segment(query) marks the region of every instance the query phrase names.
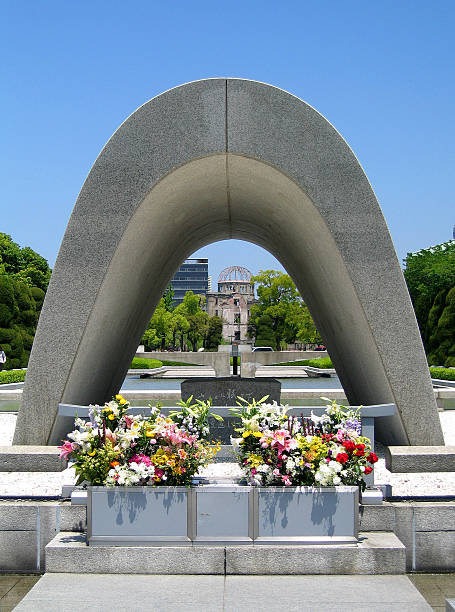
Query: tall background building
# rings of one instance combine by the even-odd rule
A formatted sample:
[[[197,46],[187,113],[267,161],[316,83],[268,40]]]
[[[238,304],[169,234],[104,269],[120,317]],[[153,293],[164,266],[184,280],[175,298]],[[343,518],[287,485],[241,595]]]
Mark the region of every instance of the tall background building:
[[[171,286],[174,293],[174,306],[183,302],[183,299],[187,291],[191,291],[196,294],[206,295],[208,290],[208,259],[202,258],[185,259],[171,281]]]
[[[225,340],[232,342],[251,343],[247,336],[248,325],[250,313],[249,309],[251,305],[255,301],[254,292],[254,285],[251,281],[251,274],[249,270],[240,266],[231,266],[221,271],[218,281],[218,292],[207,292],[207,311],[210,316],[219,316],[223,321],[223,336]]]

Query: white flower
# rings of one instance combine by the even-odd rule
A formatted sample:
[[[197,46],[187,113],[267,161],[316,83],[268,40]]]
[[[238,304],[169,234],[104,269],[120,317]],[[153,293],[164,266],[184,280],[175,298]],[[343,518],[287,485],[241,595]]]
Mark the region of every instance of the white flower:
[[[329,418],[328,414],[323,414],[320,416],[315,415],[312,410],[311,413],[311,419],[316,425],[321,424],[323,424],[331,421],[330,416]]]
[[[110,408],[115,417],[119,415],[119,408],[116,401],[111,401],[105,405],[105,407]]]
[[[243,423],[245,429],[253,431],[259,431],[260,427],[257,418],[257,416],[256,416],[249,420],[244,420]]]
[[[342,465],[338,462],[333,460],[329,462],[328,467],[332,470],[336,472],[340,472],[342,468]]]
[[[289,471],[293,471],[295,468],[295,463],[294,459],[290,458],[286,461],[286,470]]]
[[[333,479],[333,484],[336,486],[341,484],[341,478],[339,476],[335,476]]]

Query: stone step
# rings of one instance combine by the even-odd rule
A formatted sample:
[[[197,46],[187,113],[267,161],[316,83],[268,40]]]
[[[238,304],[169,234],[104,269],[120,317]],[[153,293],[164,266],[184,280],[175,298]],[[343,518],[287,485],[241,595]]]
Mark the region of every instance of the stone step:
[[[84,533],[60,532],[46,547],[46,573],[75,573],[140,574],[194,574],[259,575],[282,575],[347,574],[351,575],[372,574],[404,574],[406,570],[405,547],[392,532],[364,532],[360,534],[358,544],[288,545],[249,545],[215,546],[211,545],[151,546],[87,546]]]

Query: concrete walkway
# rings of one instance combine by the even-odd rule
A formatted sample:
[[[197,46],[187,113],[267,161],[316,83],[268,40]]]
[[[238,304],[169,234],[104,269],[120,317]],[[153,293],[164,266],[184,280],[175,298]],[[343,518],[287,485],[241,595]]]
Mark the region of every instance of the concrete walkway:
[[[374,612],[394,611],[405,612],[429,611],[433,609],[406,576],[198,576],[115,575],[97,574],[45,574],[14,609],[18,612],[50,612],[92,610],[99,612],[140,612],[144,611],[165,612],[265,612],[299,611]]]

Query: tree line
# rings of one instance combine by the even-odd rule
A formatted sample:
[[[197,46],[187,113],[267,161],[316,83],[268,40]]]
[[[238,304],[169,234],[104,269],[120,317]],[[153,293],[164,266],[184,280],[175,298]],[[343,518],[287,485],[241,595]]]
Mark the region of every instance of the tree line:
[[[281,350],[291,343],[316,344],[321,343],[321,337],[315,325],[307,307],[290,276],[284,273],[272,270],[262,271],[257,275],[252,277],[252,282],[256,283],[257,302],[251,306],[248,334],[257,346],[270,346],[275,350]]]
[[[256,285],[258,300],[250,308],[250,317],[248,331],[248,336],[258,346],[270,346],[275,350],[280,350],[290,343],[299,342],[312,344],[321,342],[321,338],[307,308],[289,275],[272,270],[262,271],[251,279]],[[170,287],[160,301],[143,336],[142,342],[147,350],[183,349],[188,348],[193,351],[203,348],[209,350],[215,350],[223,341],[222,334],[223,320],[217,316],[209,316],[204,310],[205,296],[197,295],[190,291],[186,293],[182,304],[173,307],[173,290]]]
[[[5,369],[21,368],[27,365],[39,315],[51,274],[51,270],[46,260],[29,247],[22,248],[14,242],[8,234],[0,233],[0,344],[5,352],[7,358]]]
[[[6,369],[19,368],[27,365],[39,315],[52,271],[46,260],[29,247],[22,248],[7,234],[0,232],[0,343],[7,356]],[[406,255],[404,275],[415,311],[424,346],[431,365],[455,366],[455,240]],[[256,287],[257,299],[250,307],[248,335],[257,346],[270,346],[277,351],[291,343],[316,344],[323,341],[305,304],[288,274],[272,270],[266,270],[251,278]],[[207,350],[214,350],[225,341],[222,337],[223,320],[219,317],[210,317],[205,310],[205,297],[188,291],[181,305],[174,306],[172,289],[169,288],[159,303],[141,340],[148,350],[185,349],[196,351],[202,347]]]
[[[405,265],[404,274],[415,312],[429,364],[450,367],[455,366],[455,239],[427,249],[423,249],[415,253],[409,253],[404,261]]]
[[[191,291],[186,292],[183,302],[177,306],[173,305],[174,297],[172,289],[170,286],[161,299],[155,310],[144,334],[142,341],[146,350],[184,350],[188,348],[193,351],[203,348],[207,350],[216,350],[222,342],[222,320],[216,316],[209,316],[203,308],[205,304],[205,296],[195,294]]]

